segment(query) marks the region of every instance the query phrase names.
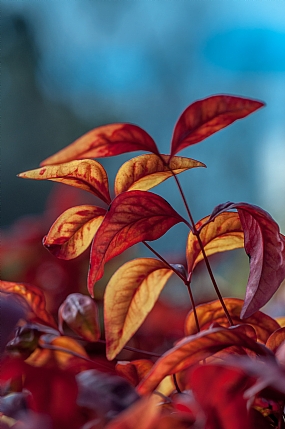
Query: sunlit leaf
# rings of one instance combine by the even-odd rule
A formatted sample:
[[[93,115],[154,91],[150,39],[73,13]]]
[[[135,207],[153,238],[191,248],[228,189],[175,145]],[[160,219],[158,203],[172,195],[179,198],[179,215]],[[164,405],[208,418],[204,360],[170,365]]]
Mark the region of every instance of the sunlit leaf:
[[[189,146],[197,143],[203,140],[237,120],[245,117],[256,110],[264,106],[264,103],[249,99],[225,95],[216,95],[195,102],[186,108],[178,120],[174,130],[171,148],[171,154],[172,156],[183,149]]]
[[[245,318],[250,316],[268,302],[279,287],[285,277],[285,237],[280,233],[278,225],[266,211],[256,206],[245,203],[232,203],[228,202],[220,205],[215,208],[211,216],[213,219],[223,211],[237,208],[244,234],[244,244],[245,250],[250,259],[250,271],[244,304],[241,314],[241,318]]]
[[[256,312],[249,317],[244,319],[239,318],[244,301],[236,298],[222,298],[225,304],[232,320],[235,325],[245,323],[253,326],[256,332],[259,341],[265,344],[270,335],[279,328],[278,323],[271,317],[260,311]],[[196,307],[196,311],[199,322],[200,330],[207,330],[214,322],[226,327],[228,326],[228,321],[224,311],[219,300],[208,303],[202,304]],[[195,321],[194,312],[190,310],[185,320],[185,335],[193,335],[197,333],[197,329]]]
[[[91,252],[90,266],[88,278],[88,290],[92,296],[94,283],[102,277],[104,272],[104,264],[112,258],[120,254],[128,248],[139,242],[156,240],[166,233],[171,227],[180,222],[186,222],[163,198],[153,193],[142,191],[130,191],[119,195],[113,201],[104,219],[97,232],[93,241]]]
[[[75,258],[85,251],[90,244],[103,220],[106,210],[103,208],[90,205],[83,205],[70,208],[60,215],[51,227],[46,237],[44,237],[43,242],[44,246],[54,255],[59,258],[67,260]]]
[[[138,385],[138,392],[143,395],[152,392],[163,378],[168,375],[181,371],[198,362],[226,348],[233,346],[239,346],[250,350],[262,356],[271,356],[271,352],[261,344],[257,343],[252,339],[244,334],[244,329],[240,326],[227,329],[223,328],[216,328],[201,332],[192,336],[186,337],[177,343],[173,348],[169,350],[160,358],[156,362],[146,378]]]
[[[43,161],[41,165],[59,164],[65,162],[78,159],[91,158],[107,157],[129,152],[142,150],[158,154],[158,150],[154,141],[150,135],[140,127],[130,124],[119,123],[115,124],[105,125],[94,129],[88,132],[63,149]]]
[[[278,317],[275,319],[280,326],[281,327],[285,327],[285,316],[280,316],[282,317]]]
[[[135,387],[140,382],[153,366],[153,362],[148,359],[140,359],[138,360],[134,360],[130,362],[128,361],[118,361],[116,365],[116,372],[121,376],[125,378]]]
[[[217,253],[244,247],[244,239],[243,232],[238,214],[231,212],[225,212],[216,217],[213,222],[208,223],[210,216],[205,217],[196,224],[196,228],[199,232],[200,228],[200,238],[207,256]],[[188,267],[188,272],[191,273],[199,262],[204,258],[196,235],[190,232],[188,238],[186,250],[186,254]]]
[[[153,307],[167,281],[173,272],[166,264],[159,260],[148,258],[140,258],[129,262],[120,267],[112,277],[109,282],[106,288],[104,298],[104,313],[107,359],[112,360],[120,352],[123,347],[130,339],[141,325]]]
[[[284,342],[285,342],[285,327],[281,327],[271,334],[266,343],[266,346],[270,349],[275,353],[280,345]]]
[[[117,195],[125,191],[132,190],[148,190],[163,182],[174,174],[178,174],[195,167],[205,167],[205,164],[189,158],[177,157],[172,157],[171,160],[169,155],[144,154],[127,161],[119,170],[115,179],[115,194]]]
[[[24,172],[17,175],[21,178],[40,180],[49,180],[65,184],[88,191],[108,204],[109,204],[111,200],[109,192],[107,174],[103,166],[95,160],[83,159],[85,160],[73,161],[64,163],[57,165],[48,165],[37,169]]]

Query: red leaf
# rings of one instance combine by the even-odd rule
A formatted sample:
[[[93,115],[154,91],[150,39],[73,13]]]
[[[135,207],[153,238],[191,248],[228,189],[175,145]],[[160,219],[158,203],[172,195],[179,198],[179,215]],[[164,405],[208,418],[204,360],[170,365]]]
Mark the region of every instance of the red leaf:
[[[237,209],[239,214],[244,234],[244,242],[245,250],[250,258],[250,272],[247,287],[244,305],[241,314],[241,318],[249,317],[267,303],[279,287],[285,277],[285,237],[280,233],[278,225],[267,212],[256,206],[245,203],[232,203],[228,202],[220,205],[215,208],[210,218],[213,219],[220,213],[230,209]]]
[[[103,276],[105,263],[114,257],[120,254],[128,248],[139,242],[156,240],[166,233],[171,227],[180,222],[186,222],[163,198],[155,194],[144,191],[131,191],[118,195],[113,201],[105,217],[94,238],[91,251],[90,267],[88,277],[88,288],[89,292],[93,297],[93,284]]]
[[[135,386],[140,382],[153,366],[153,362],[151,360],[147,359],[141,359],[137,360],[134,360],[130,362],[126,361],[118,361],[116,365],[116,370],[119,375],[125,378],[134,386]]]
[[[238,119],[245,117],[265,104],[261,102],[244,98],[225,95],[216,95],[205,99],[197,101],[186,108],[180,117],[175,127],[172,142],[171,157],[188,146],[195,144],[205,139],[211,135],[229,125]]]
[[[159,153],[155,143],[150,135],[140,127],[130,124],[119,123],[115,124],[105,125],[94,129],[88,132],[65,148],[41,162],[41,166],[52,164],[58,164],[69,161],[78,159],[106,157],[139,150],[148,151],[157,154]]]

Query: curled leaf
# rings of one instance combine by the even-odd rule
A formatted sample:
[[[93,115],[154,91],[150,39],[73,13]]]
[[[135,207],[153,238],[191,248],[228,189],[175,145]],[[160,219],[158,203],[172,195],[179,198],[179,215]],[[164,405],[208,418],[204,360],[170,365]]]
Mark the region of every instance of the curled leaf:
[[[24,172],[17,175],[21,178],[40,180],[49,180],[65,184],[88,191],[106,203],[109,204],[111,200],[109,192],[107,174],[103,166],[95,160],[83,159],[85,160],[73,161],[64,163],[57,165],[44,166],[44,167]]]
[[[245,117],[256,110],[264,106],[264,103],[246,98],[224,95],[216,95],[195,102],[186,108],[178,120],[174,130],[171,148],[171,156],[175,155],[176,153],[189,146],[198,143],[218,131],[224,128],[237,120]]]
[[[266,346],[273,351],[274,354],[283,342],[285,342],[285,327],[281,327],[271,334],[266,343]]]
[[[60,215],[51,227],[48,233],[44,238],[43,241],[44,246],[54,255],[59,258],[67,260],[75,258],[85,251],[90,244],[103,220],[106,210],[103,208],[90,205],[83,205],[70,208]]]
[[[107,359],[112,360],[121,351],[123,347],[130,339],[141,325],[153,307],[167,281],[173,272],[166,264],[161,261],[151,258],[140,258],[126,263],[117,270],[110,280],[106,288],[104,298],[104,320],[106,340],[106,349]]]
[[[138,360],[134,360],[130,362],[128,361],[118,361],[116,365],[116,372],[121,376],[125,378],[134,386],[135,386],[140,382],[153,366],[153,362],[148,359],[140,359]]]

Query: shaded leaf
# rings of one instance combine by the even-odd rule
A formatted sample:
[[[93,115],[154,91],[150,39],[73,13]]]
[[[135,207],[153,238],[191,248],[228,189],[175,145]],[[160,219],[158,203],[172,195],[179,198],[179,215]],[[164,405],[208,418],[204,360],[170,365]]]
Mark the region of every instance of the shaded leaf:
[[[90,205],[83,205],[70,208],[60,215],[51,227],[48,233],[43,240],[43,244],[52,254],[61,259],[69,260],[75,258],[84,252],[90,244],[103,220],[106,210],[103,208]]]
[[[133,386],[137,386],[137,385],[145,376],[153,366],[153,362],[148,359],[141,359],[137,360],[130,361],[118,361],[116,365],[116,370],[119,375],[127,379]]]
[[[105,217],[94,238],[91,251],[90,267],[88,277],[88,289],[90,294],[93,295],[93,284],[103,276],[104,268],[104,264],[112,258],[120,254],[128,248],[139,242],[156,240],[166,233],[171,227],[180,222],[186,222],[163,198],[153,193],[141,191],[131,191],[119,195],[113,201]]]
[[[83,159],[85,160],[73,161],[56,165],[44,166],[44,167],[28,171],[18,174],[18,177],[22,178],[38,180],[49,180],[65,184],[88,191],[106,203],[109,204],[111,200],[109,192],[107,174],[103,166],[95,160]]]
[[[207,257],[216,253],[240,248],[244,246],[244,237],[238,213],[229,212],[225,212],[216,217],[214,221],[209,223],[210,215],[202,219],[196,224],[196,228],[200,233],[200,238],[203,244]],[[186,255],[188,267],[188,272],[191,273],[199,262],[204,259],[197,237],[191,231],[188,236],[186,251]]]
[[[159,260],[151,258],[140,258],[126,263],[117,270],[110,280],[106,288],[104,298],[104,320],[106,340],[106,349],[107,359],[112,360],[120,352],[123,347],[130,339],[141,325],[153,307],[167,281],[173,272],[166,264]]]
[[[177,157],[172,157],[171,160],[169,155],[144,154],[127,161],[119,170],[115,179],[115,193],[116,195],[129,190],[142,190],[146,191],[163,182],[174,174],[178,174],[195,167],[205,167],[205,164],[189,158]]]
[[[237,120],[245,117],[256,110],[264,106],[264,103],[249,99],[225,95],[216,95],[195,102],[186,108],[178,120],[174,130],[171,147],[171,156],[175,155],[179,151],[189,146],[197,143],[203,140]]]
[[[130,124],[119,123],[115,124],[105,125],[94,129],[88,132],[63,149],[41,162],[41,165],[57,164],[77,159],[92,158],[106,157],[139,150],[148,151],[157,154],[159,153],[155,143],[150,135],[140,127]]]
[[[211,216],[212,220],[223,211],[237,208],[244,234],[244,244],[245,250],[250,259],[250,271],[244,304],[241,314],[241,318],[245,318],[250,316],[256,311],[266,304],[276,291],[285,277],[285,237],[280,233],[278,225],[267,212],[256,206],[245,203],[233,203],[227,202],[216,207]]]
[[[279,347],[285,340],[285,327],[281,327],[271,334],[266,343],[266,346],[274,352],[272,353],[276,353],[276,352]]]
[[[63,321],[76,333],[88,341],[95,342],[100,338],[100,328],[98,310],[97,304],[88,296],[83,295],[80,293],[73,293],[68,296],[60,307],[58,312],[59,318],[59,326],[62,333]]]
[[[278,323],[271,317],[260,311],[256,312],[249,317],[244,319],[240,319],[240,314],[244,301],[236,298],[223,298],[225,304],[230,315],[234,325],[245,323],[254,327],[259,341],[265,344],[270,335],[279,328]],[[196,311],[199,322],[200,330],[207,330],[214,322],[226,327],[228,326],[228,320],[221,305],[220,300],[217,300],[209,303],[202,304],[196,307]],[[197,328],[193,311],[190,311],[185,320],[185,335],[193,335],[197,333]]]

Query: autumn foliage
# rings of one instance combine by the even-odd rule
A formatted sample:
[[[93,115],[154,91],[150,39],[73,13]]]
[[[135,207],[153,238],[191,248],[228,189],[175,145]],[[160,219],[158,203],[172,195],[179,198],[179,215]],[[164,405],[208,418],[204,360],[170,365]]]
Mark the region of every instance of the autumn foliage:
[[[244,202],[226,202],[215,207],[212,212],[198,222],[194,221],[178,176],[191,169],[205,166],[202,162],[176,154],[263,107],[263,102],[233,96],[217,95],[195,102],[185,109],[175,125],[169,154],[161,154],[155,142],[147,132],[135,125],[121,123],[101,126],[85,134],[70,145],[42,162],[39,168],[19,174],[20,178],[54,181],[87,191],[102,201],[100,206],[90,204],[76,205],[60,214],[43,237],[43,245],[54,257],[64,260],[79,258],[91,246],[86,295],[73,290],[58,307],[58,314],[55,318],[46,307],[44,292],[32,284],[15,281],[1,281],[1,322],[5,335],[1,337],[1,376],[0,427],[19,429],[121,429],[125,428],[148,429],[254,429],[285,428],[284,415],[285,391],[285,327],[260,310],[271,298],[285,278],[285,237],[272,217],[261,208]],[[222,297],[209,262],[209,256],[242,247],[249,257],[250,271],[244,299]],[[187,236],[185,252],[186,265],[178,261],[173,265],[150,244],[161,237],[178,223],[184,224]],[[186,286],[189,296],[189,313],[176,315],[159,306],[159,297],[171,276]],[[137,243],[143,243],[150,252],[150,257],[141,257],[124,262],[112,275],[105,288],[103,310],[95,299],[97,283],[103,276],[107,263]],[[196,305],[191,289],[193,273],[199,263],[205,263],[218,300]],[[160,308],[165,328],[162,335],[166,339],[159,351],[144,341],[140,330],[151,316],[153,308]],[[186,209],[187,217],[183,217],[163,198],[149,190],[172,177]],[[116,174],[114,186],[110,191],[107,172],[95,158],[112,156],[133,151],[147,152],[124,163]],[[180,338],[171,338],[170,330],[176,324],[184,325]],[[129,360],[120,361],[120,352],[129,351]],[[143,347],[133,347],[131,342],[136,336]],[[154,335],[154,323],[148,334]]]

